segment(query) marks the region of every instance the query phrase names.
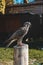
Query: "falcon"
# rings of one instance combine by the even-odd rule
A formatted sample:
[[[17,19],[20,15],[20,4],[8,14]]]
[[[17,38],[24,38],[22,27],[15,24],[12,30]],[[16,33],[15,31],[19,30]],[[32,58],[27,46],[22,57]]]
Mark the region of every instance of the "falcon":
[[[17,31],[13,33],[11,37],[7,40],[6,39],[5,43],[8,43],[6,47],[7,48],[15,41],[17,41],[17,45],[21,45],[19,46],[23,45],[22,41],[24,37],[28,32],[31,25],[31,23],[29,22],[25,22],[23,25],[23,27],[20,27]]]

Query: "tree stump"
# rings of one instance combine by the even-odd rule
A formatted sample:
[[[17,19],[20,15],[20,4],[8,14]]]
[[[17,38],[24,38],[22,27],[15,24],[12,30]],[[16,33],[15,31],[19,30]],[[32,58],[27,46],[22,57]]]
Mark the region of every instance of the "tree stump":
[[[14,46],[14,65],[29,65],[28,62],[29,61],[28,57],[29,59],[28,55],[29,57],[28,52],[28,45],[26,44],[24,44],[21,46],[16,45],[18,46]]]

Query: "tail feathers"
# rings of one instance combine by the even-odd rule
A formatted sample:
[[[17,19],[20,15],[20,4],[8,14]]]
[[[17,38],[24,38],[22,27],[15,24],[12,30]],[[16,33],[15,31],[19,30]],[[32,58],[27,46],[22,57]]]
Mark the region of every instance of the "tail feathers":
[[[13,40],[7,45],[5,49],[6,49],[15,41],[17,40],[15,39]]]
[[[7,48],[15,41],[13,40],[5,47]]]
[[[9,40],[5,40],[4,44],[5,43],[8,43],[12,40],[7,39]]]

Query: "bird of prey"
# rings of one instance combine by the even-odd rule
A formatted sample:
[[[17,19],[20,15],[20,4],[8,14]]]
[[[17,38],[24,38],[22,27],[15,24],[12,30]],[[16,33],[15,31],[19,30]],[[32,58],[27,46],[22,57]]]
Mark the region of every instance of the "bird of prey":
[[[30,22],[25,22],[23,25],[23,27],[20,27],[17,31],[13,33],[11,37],[7,40],[6,39],[5,43],[8,43],[6,47],[7,48],[15,41],[17,41],[17,45],[21,45],[19,46],[23,45],[22,41],[24,37],[28,32],[29,28],[30,28],[31,24]]]

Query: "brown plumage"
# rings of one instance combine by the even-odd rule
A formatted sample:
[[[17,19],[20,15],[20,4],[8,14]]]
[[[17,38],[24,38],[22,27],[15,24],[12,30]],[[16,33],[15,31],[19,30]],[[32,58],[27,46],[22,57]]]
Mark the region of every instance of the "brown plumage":
[[[21,27],[15,32],[13,34],[9,39],[4,42],[9,44],[5,47],[9,47],[13,42],[17,40],[17,45],[22,45],[22,41],[24,37],[27,33],[30,27],[31,23],[29,22],[25,22],[23,26],[24,27]]]

